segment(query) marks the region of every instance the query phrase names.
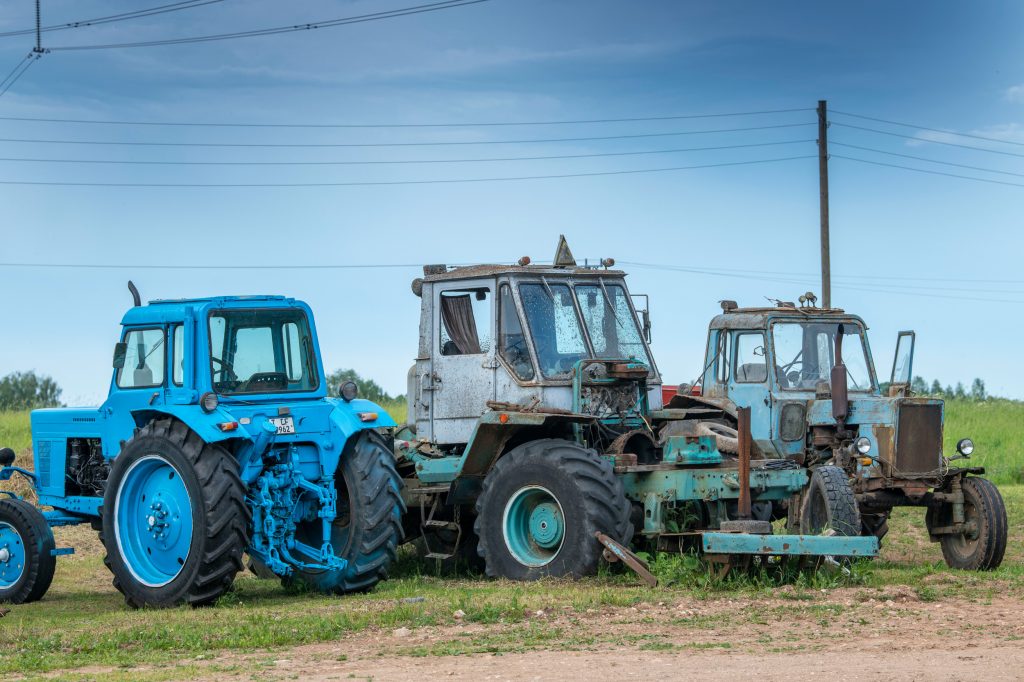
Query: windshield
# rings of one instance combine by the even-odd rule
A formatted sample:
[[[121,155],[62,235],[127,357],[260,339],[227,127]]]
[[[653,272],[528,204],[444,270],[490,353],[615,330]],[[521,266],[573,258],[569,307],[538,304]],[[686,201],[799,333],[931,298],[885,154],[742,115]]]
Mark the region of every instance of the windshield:
[[[637,323],[625,289],[619,285],[607,285],[603,287],[599,285],[588,284],[575,287],[578,302],[594,352],[594,357],[604,359],[635,359],[650,365]]]
[[[212,382],[215,392],[228,394],[243,393],[275,393],[291,391],[309,391],[318,387],[319,381],[307,317],[300,309],[258,309],[254,310],[225,310],[213,312],[209,319]]]
[[[778,322],[772,327],[776,372],[781,389],[794,390],[814,390],[819,382],[829,382],[831,370],[835,363],[835,340],[840,323],[808,320],[800,322]],[[865,392],[873,389],[873,381],[868,362],[861,325],[850,322],[841,323],[843,328],[842,353],[848,376],[848,390]]]
[[[524,284],[519,288],[526,318],[533,338],[542,375],[546,378],[562,378],[568,376],[576,362],[584,358],[587,354],[584,338],[570,288],[563,284]]]

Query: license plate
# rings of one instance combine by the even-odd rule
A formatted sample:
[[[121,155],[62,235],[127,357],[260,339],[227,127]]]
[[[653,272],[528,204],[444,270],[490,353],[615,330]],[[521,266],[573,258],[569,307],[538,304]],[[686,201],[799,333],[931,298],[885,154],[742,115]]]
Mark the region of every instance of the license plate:
[[[294,434],[295,430],[293,417],[289,416],[287,417],[269,418],[269,422],[275,426],[277,434]]]

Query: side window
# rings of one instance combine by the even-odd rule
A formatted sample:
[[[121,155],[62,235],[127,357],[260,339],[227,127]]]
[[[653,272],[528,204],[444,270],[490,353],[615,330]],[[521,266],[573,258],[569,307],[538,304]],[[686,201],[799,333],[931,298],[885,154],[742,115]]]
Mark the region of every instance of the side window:
[[[281,328],[285,362],[285,370],[289,381],[294,382],[301,380],[303,375],[299,330],[298,325],[293,322],[286,322]]]
[[[184,358],[184,327],[180,325],[173,328],[172,369],[172,382],[177,386],[182,386],[184,370],[183,366]]]
[[[481,354],[488,352],[491,347],[491,337],[492,302],[489,289],[476,289],[474,290],[444,291],[440,295],[440,342],[441,354],[447,356]]]
[[[730,336],[728,330],[719,330],[717,341],[717,352],[718,356],[717,365],[717,383],[724,384],[728,384],[731,352]]]
[[[735,379],[737,383],[764,383],[767,379],[767,368],[765,356],[764,337],[762,333],[741,333],[736,336],[735,369]]]
[[[524,332],[509,285],[505,284],[500,288],[499,311],[499,336],[498,349],[501,356],[520,379],[527,380],[533,379],[535,374],[527,346]]]
[[[166,353],[165,334],[162,329],[129,330],[124,339],[127,345],[125,363],[118,371],[116,379],[117,386],[121,388],[133,388],[156,387],[164,384]]]

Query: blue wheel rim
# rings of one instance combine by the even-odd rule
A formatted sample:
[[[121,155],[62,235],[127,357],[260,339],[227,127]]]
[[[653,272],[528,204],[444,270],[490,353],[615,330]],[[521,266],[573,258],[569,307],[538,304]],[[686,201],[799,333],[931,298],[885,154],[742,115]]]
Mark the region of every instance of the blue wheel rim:
[[[23,539],[15,528],[6,522],[0,522],[0,589],[11,589],[20,579],[25,570],[26,560],[26,552]]]
[[[147,587],[161,587],[173,581],[180,573],[188,557],[192,543],[193,520],[190,496],[179,471],[162,457],[154,454],[146,456],[133,463],[123,477],[115,502],[116,535],[119,552],[124,563],[134,578]]]
[[[505,507],[502,526],[506,547],[515,560],[528,567],[539,567],[547,565],[556,557],[561,548],[565,534],[565,522],[562,508],[556,497],[548,490],[540,486],[526,486],[511,496]]]

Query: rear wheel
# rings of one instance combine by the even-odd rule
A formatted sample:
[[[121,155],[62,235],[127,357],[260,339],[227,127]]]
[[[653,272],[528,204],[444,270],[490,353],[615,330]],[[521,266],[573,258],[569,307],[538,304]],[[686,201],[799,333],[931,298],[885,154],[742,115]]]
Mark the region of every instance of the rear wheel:
[[[17,499],[2,499],[0,503],[0,603],[20,604],[39,600],[46,593],[53,579],[56,561],[52,551],[55,546],[52,530],[39,510],[27,502]]]
[[[479,539],[478,553],[485,561],[487,576],[531,581],[545,576],[566,576],[579,577],[596,573],[604,548],[594,536],[599,531],[628,546],[634,530],[630,521],[630,505],[609,461],[572,442],[559,439],[544,439],[521,445],[502,457],[486,477],[476,504],[477,514],[475,529]]]
[[[967,533],[942,535],[940,542],[946,564],[952,568],[967,570],[995,570],[1001,563],[1005,553],[1008,531],[1008,522],[1004,502],[996,486],[986,479],[978,477],[965,477],[962,481],[965,522],[972,528]],[[952,524],[952,505],[945,504],[938,508],[929,508],[926,518],[926,525],[931,529]]]
[[[349,441],[342,455],[336,475],[337,516],[333,524],[331,541],[335,554],[348,562],[346,568],[335,570],[299,570],[282,581],[288,586],[302,585],[318,591],[338,594],[368,590],[387,577],[388,570],[397,558],[397,548],[403,539],[402,520],[406,507],[401,495],[402,483],[395,468],[394,454],[376,432],[364,431]],[[297,524],[296,538],[317,548],[322,544],[322,522],[318,519]]]
[[[186,604],[197,606],[210,604],[229,589],[237,572],[241,570],[251,517],[244,502],[245,488],[238,474],[236,461],[224,448],[205,442],[182,422],[162,418],[141,428],[116,457],[109,476],[103,506],[103,530],[101,535],[107,554],[104,560],[114,575],[113,585],[124,594],[128,606],[171,607]]]
[[[831,531],[838,535],[847,536],[860,536],[862,524],[855,496],[849,484],[847,475],[841,468],[831,465],[817,467],[813,472],[805,494],[801,511],[801,533],[815,535]]]

